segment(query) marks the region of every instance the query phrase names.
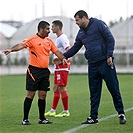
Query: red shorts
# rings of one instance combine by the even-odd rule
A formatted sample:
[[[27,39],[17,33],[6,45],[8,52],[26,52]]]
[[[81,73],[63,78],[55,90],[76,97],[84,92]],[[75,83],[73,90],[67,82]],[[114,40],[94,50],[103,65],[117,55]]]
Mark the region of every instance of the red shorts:
[[[66,71],[60,71],[62,70],[59,71],[55,71],[54,76],[54,84],[57,84],[59,86],[66,86],[68,81],[68,73],[70,72]]]

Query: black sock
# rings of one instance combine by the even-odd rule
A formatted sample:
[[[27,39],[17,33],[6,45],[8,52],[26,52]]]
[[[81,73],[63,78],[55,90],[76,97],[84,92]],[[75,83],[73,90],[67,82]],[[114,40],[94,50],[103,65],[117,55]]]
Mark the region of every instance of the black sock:
[[[24,101],[24,109],[23,107],[24,111],[24,116],[23,120],[28,119],[29,112],[30,110],[33,99],[30,99],[26,97]]]
[[[44,115],[45,111],[46,101],[41,99],[38,99],[38,103],[39,113],[39,119],[44,120],[45,119]]]

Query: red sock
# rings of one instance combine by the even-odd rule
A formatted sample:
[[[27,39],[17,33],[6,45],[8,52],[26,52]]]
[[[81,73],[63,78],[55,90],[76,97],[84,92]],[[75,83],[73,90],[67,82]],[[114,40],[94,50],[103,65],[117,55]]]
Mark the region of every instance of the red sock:
[[[55,111],[56,110],[60,97],[60,92],[58,91],[56,92],[54,92],[53,102],[52,107]]]
[[[64,105],[64,110],[68,110],[68,94],[66,89],[65,91],[61,92],[62,99],[63,107]]]

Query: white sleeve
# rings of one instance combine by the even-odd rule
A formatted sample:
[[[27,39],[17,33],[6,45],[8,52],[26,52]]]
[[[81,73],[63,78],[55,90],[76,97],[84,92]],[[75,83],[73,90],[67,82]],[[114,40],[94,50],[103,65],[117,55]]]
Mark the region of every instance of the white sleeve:
[[[69,41],[67,37],[68,36],[62,36],[60,39],[60,45],[61,43],[64,49],[65,49],[70,46]]]

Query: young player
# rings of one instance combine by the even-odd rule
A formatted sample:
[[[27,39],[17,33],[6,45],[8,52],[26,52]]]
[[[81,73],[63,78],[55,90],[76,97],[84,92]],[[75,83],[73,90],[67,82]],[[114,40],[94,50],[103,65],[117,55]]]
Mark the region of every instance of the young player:
[[[68,99],[69,99],[68,95],[68,91],[66,89],[67,84],[68,80],[68,75],[70,68],[70,59],[68,59],[67,62],[67,64],[63,65],[62,62],[60,62],[56,63],[54,67],[55,67],[54,74],[54,85],[53,89],[54,93],[52,106],[51,110],[46,113],[45,112],[45,116],[49,116],[60,117],[70,116],[70,114],[68,108]],[[57,37],[56,41],[55,42],[56,45],[59,50],[63,53],[67,51],[70,47],[69,41],[67,37],[62,31],[63,24],[62,23],[60,20],[56,20],[52,22],[52,29],[53,33],[56,33]],[[63,111],[60,113],[56,115],[56,110],[59,102],[60,96],[61,96],[63,107]],[[55,62],[57,58],[58,57],[54,55],[54,60]]]

